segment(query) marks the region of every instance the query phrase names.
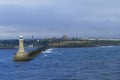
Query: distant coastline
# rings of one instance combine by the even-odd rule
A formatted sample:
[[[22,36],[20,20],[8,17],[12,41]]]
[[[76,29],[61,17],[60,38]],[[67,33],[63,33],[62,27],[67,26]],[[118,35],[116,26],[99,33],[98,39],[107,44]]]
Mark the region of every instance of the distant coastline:
[[[120,39],[95,39],[97,38],[92,39],[88,39],[74,38],[69,38],[65,35],[61,38],[57,38],[55,37],[51,38],[37,39],[39,38],[35,39],[31,38],[33,39],[25,39],[24,42],[24,46],[27,48],[35,48],[43,46],[47,46],[53,48],[57,47],[58,48],[74,48],[89,47],[93,47],[108,46],[120,46]],[[19,42],[18,39],[12,39],[14,40],[10,39],[12,40],[0,40],[0,49],[13,49],[18,48],[19,43],[17,42]]]
[[[71,48],[78,47],[76,48],[81,47],[94,47],[107,46],[120,46],[120,41],[104,40],[81,40],[77,41],[64,41],[56,43],[50,43],[49,46],[54,47],[63,48],[61,47],[68,48],[66,47]]]

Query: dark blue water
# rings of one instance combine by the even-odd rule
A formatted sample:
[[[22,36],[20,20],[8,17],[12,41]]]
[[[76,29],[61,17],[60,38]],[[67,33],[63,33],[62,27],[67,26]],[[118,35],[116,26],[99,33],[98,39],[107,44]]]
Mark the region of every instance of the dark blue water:
[[[0,80],[120,80],[120,47],[95,47],[91,48],[56,48],[50,49],[44,52],[32,60],[27,62],[15,62],[12,60],[14,53],[15,51],[16,53],[16,49],[0,50]]]

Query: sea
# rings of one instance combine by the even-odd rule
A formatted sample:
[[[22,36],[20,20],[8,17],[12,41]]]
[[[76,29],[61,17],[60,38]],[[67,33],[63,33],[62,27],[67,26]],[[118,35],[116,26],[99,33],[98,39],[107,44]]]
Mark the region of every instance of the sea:
[[[17,49],[0,49],[0,80],[120,80],[120,46],[99,46],[101,47],[97,47],[79,48],[51,48],[43,52],[39,55],[33,59],[29,61],[13,61],[13,57]],[[30,51],[32,49],[27,48],[26,51]]]

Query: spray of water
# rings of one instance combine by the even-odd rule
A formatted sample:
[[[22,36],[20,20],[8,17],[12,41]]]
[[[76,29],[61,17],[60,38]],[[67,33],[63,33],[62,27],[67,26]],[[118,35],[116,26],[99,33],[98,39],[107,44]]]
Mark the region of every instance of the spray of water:
[[[51,49],[48,49],[45,51],[41,53],[52,53],[53,48],[49,48]]]

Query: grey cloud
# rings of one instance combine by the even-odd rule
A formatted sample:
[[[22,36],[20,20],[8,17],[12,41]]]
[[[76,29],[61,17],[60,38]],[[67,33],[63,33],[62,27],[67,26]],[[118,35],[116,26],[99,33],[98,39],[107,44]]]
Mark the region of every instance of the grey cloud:
[[[33,34],[39,36],[43,37],[46,36],[59,36],[65,34],[66,34],[70,36],[80,35],[81,36],[110,36],[108,37],[114,36],[112,37],[119,36],[115,34],[120,34],[119,30],[120,20],[120,16],[119,5],[120,1],[116,0],[28,0],[1,0],[0,3],[0,27],[4,25],[4,29],[0,28],[1,30],[0,34],[4,34],[9,37],[10,35],[9,33],[16,35],[16,36],[22,33],[28,36]]]

